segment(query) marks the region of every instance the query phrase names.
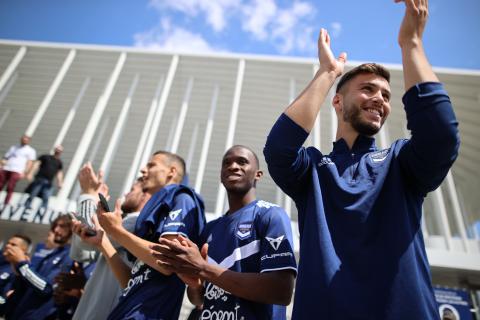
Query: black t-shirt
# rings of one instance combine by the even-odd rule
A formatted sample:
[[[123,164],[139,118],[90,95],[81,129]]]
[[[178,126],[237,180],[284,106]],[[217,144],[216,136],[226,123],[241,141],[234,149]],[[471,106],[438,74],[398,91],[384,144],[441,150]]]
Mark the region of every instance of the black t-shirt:
[[[58,171],[62,170],[63,166],[62,161],[56,158],[52,155],[46,155],[46,154],[41,156],[37,159],[40,161],[40,165],[39,170],[37,174],[37,178],[38,177],[44,178],[50,181],[52,181]]]

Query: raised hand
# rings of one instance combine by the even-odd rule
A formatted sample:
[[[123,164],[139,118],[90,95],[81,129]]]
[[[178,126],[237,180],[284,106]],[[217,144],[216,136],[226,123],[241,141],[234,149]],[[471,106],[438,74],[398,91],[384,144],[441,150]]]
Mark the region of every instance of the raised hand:
[[[398,37],[398,41],[401,46],[412,44],[417,45],[421,43],[423,37],[423,33],[428,19],[428,0],[395,0],[396,3],[405,2],[405,13],[400,29]]]
[[[320,65],[320,70],[327,72],[331,72],[335,73],[336,77],[340,76],[343,72],[347,56],[347,54],[343,51],[336,59],[331,49],[331,40],[327,30],[322,28],[320,32],[317,45],[318,45],[318,54]]]
[[[100,203],[97,207],[97,213],[96,217],[101,228],[107,233],[115,237],[114,234],[115,231],[123,228],[122,222],[121,200],[117,199],[115,203],[115,208],[113,212],[105,212]]]
[[[108,194],[108,187],[103,181],[103,173],[104,172],[100,171],[96,174],[90,162],[86,162],[82,167],[79,173],[78,178],[81,188],[83,193],[91,194],[92,195],[97,196],[98,192],[102,192],[106,197]]]

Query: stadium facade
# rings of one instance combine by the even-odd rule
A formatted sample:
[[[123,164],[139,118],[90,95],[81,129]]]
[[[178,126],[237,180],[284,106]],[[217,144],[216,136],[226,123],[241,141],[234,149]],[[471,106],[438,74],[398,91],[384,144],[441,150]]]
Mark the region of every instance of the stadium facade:
[[[25,210],[22,204],[26,182],[19,182],[11,206],[2,209],[0,223],[0,242],[16,232],[27,233],[39,242],[45,236],[49,221],[59,212],[75,209],[74,201],[80,192],[75,178],[82,164],[90,160],[94,167],[103,169],[112,197],[120,196],[129,189],[141,166],[155,150],[164,149],[178,153],[186,159],[191,185],[204,196],[209,219],[222,215],[226,205],[225,193],[219,182],[219,169],[223,152],[232,144],[244,144],[254,149],[260,156],[261,166],[265,168],[262,151],[266,136],[275,120],[289,103],[308,83],[318,67],[316,60],[230,54],[204,55],[146,51],[140,49],[0,40],[0,153],[4,153],[10,145],[17,143],[23,133],[32,135],[32,144],[38,154],[49,153],[56,144],[64,145],[65,183],[52,199],[47,212],[38,211],[39,198],[31,210]],[[459,157],[443,184],[426,198],[422,226],[434,283],[439,286],[467,289],[474,307],[478,305],[480,285],[480,174],[478,163],[480,159],[480,71],[435,69],[449,92],[459,121],[462,143]],[[387,149],[391,141],[408,136],[401,97],[404,91],[401,65],[386,65],[392,72],[392,114],[377,138],[380,146]],[[328,98],[307,143],[326,151],[330,150],[335,137],[336,117]],[[267,173],[257,189],[260,198],[283,206],[291,216],[298,252],[298,231],[295,205],[278,189]],[[347,70],[359,63],[349,62]],[[3,203],[4,192],[0,192],[0,203]]]

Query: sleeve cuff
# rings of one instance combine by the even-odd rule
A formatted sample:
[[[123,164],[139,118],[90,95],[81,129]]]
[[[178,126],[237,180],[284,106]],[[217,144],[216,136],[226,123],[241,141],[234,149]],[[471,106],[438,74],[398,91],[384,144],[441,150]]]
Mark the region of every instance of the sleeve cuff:
[[[407,116],[419,111],[420,108],[428,107],[435,103],[438,97],[449,97],[441,82],[424,82],[422,83],[418,83],[413,86],[407,90],[402,99],[406,110]]]
[[[89,200],[96,202],[96,200],[95,196],[88,194],[81,194],[78,198],[78,203],[80,203],[84,201]]]

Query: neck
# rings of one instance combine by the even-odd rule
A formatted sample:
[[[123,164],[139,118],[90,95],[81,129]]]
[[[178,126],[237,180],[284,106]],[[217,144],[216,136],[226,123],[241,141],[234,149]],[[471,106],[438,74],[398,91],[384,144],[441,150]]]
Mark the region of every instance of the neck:
[[[359,134],[359,133],[346,123],[339,123],[336,135],[336,141],[341,140],[339,139],[344,139],[349,149],[352,149],[353,145]]]
[[[229,192],[228,195],[229,208],[228,212],[231,213],[235,212],[240,209],[247,205],[256,199],[256,197],[255,188],[251,188],[248,192],[244,194],[240,194]]]

